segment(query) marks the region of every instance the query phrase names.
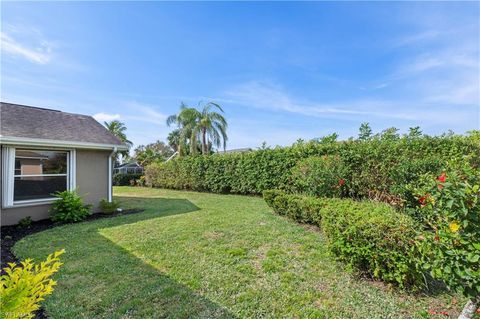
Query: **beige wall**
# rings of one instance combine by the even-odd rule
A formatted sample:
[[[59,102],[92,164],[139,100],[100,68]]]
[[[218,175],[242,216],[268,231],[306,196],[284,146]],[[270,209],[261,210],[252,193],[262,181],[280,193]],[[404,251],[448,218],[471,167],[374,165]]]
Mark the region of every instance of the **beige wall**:
[[[101,198],[108,198],[108,189],[109,185],[108,176],[108,158],[112,151],[106,151],[88,150],[76,149],[76,190],[86,203],[94,205],[93,211],[98,213],[98,204]],[[37,205],[9,208],[1,208],[1,226],[16,224],[20,219],[29,216],[34,220],[38,220],[45,219],[49,217],[48,211],[51,205],[45,204],[35,204]],[[0,183],[0,203],[2,203],[2,188],[3,183]],[[2,173],[0,168],[0,181],[2,181]],[[0,149],[0,159],[2,158]]]
[[[77,150],[76,165],[76,177],[77,191],[82,198],[84,199],[85,203],[89,203],[94,205],[94,211],[98,211],[98,202],[103,198],[108,198],[108,158],[111,152],[107,151],[83,150]]]

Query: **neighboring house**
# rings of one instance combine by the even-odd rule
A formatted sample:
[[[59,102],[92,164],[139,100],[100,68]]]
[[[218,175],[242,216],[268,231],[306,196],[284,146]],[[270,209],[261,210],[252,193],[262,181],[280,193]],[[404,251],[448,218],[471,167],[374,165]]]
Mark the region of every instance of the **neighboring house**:
[[[112,154],[118,150],[128,150],[124,144],[90,116],[63,112],[54,110],[0,102],[0,158],[1,168],[0,181],[1,225],[15,224],[21,219],[30,215],[33,221],[48,218],[50,205],[55,199],[52,194],[58,191],[76,190],[85,202],[94,205],[94,211],[98,211],[98,204],[102,197],[112,201]]]
[[[136,163],[125,163],[114,168],[114,174],[143,174],[143,167],[139,165],[139,164],[135,162]]]

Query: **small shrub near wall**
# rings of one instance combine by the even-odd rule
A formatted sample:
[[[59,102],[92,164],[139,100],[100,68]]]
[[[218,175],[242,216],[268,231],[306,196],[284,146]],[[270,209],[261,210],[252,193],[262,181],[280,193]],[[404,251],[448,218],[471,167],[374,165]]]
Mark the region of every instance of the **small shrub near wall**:
[[[85,205],[81,197],[74,191],[65,191],[61,192],[57,192],[55,195],[58,199],[52,203],[52,206],[49,212],[50,214],[50,218],[52,221],[67,222],[77,222],[86,219],[91,213],[92,205]]]
[[[284,193],[283,191],[270,190],[264,192],[264,197],[267,203],[278,214],[287,216],[295,220],[320,226],[328,240],[329,249],[341,260],[353,268],[366,273],[374,278],[393,283],[403,287],[415,287],[422,285],[422,277],[416,266],[412,248],[417,226],[410,217],[397,211],[388,205],[369,201],[355,201],[348,199],[342,199],[318,198]]]

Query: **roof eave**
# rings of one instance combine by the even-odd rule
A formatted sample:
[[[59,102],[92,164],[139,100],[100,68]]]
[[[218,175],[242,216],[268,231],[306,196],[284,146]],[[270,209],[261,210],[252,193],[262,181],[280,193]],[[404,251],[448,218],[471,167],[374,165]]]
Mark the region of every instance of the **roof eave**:
[[[20,137],[0,136],[0,145],[13,145],[28,146],[51,147],[62,147],[66,148],[87,149],[112,150],[125,151],[129,149],[126,145],[122,144],[107,144],[86,142],[72,141],[59,140],[41,139]]]

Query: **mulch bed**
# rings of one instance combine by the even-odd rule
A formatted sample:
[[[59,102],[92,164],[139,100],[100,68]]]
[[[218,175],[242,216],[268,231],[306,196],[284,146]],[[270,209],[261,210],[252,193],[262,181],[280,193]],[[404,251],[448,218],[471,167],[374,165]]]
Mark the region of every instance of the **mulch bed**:
[[[1,275],[5,274],[3,270],[9,263],[13,262],[18,263],[19,261],[11,250],[16,242],[26,236],[49,229],[62,225],[65,225],[65,223],[54,222],[48,219],[47,220],[35,221],[27,226],[11,225],[13,226],[1,226],[0,230],[1,244]],[[96,213],[89,216],[87,218],[84,222],[105,218],[110,218],[118,216],[139,213],[144,211],[144,209],[131,209],[127,210],[124,210],[120,212],[108,213]],[[45,313],[43,307],[40,310],[36,312],[34,319],[44,319],[48,318]]]

